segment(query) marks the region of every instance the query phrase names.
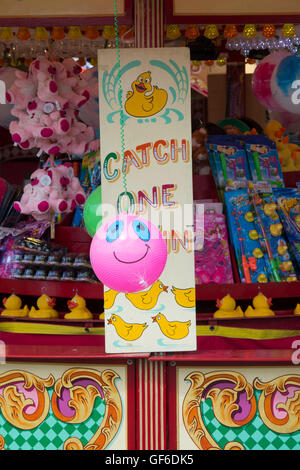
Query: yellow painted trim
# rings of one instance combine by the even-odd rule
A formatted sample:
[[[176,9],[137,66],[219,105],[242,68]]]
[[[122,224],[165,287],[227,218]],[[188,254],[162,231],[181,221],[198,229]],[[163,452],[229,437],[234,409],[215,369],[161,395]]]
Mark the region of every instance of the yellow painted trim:
[[[197,336],[212,336],[210,337],[218,336],[230,338],[251,339],[257,340],[278,339],[291,337],[300,336],[300,330],[282,330],[262,329],[238,328],[219,326],[213,326],[213,330],[211,330],[212,326],[196,326]]]
[[[15,322],[0,322],[0,332],[31,334],[37,334],[60,335],[104,335],[104,327],[93,328],[89,328],[88,331],[83,327],[72,326],[44,324],[35,323]]]
[[[218,336],[228,338],[262,340],[287,338],[291,337],[300,336],[300,330],[277,330],[265,329],[235,328],[215,325],[211,331],[211,326],[207,325],[196,327],[197,336],[205,336],[214,337]],[[0,322],[0,332],[28,334],[68,335],[97,335],[104,336],[104,327],[89,328],[87,332],[84,327],[49,324],[45,324],[21,322]]]

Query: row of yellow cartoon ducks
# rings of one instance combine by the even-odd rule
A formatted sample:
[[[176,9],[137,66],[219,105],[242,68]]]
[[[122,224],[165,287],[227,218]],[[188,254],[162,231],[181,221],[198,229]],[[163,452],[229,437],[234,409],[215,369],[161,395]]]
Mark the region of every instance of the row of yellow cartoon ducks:
[[[135,293],[126,293],[125,296],[135,307],[141,310],[151,310],[156,306],[159,297],[161,293],[166,292],[167,294],[169,286],[164,285],[159,279],[148,290]],[[191,308],[195,307],[196,303],[195,288],[180,289],[173,286],[172,287],[171,291],[174,296],[176,303],[181,306],[187,308]],[[110,289],[104,292],[104,309],[108,309],[112,308],[119,292]]]
[[[22,308],[22,300],[17,295],[13,294],[7,298],[3,298],[3,302],[4,308],[1,314],[4,317],[26,317],[40,319],[54,319],[59,317],[58,313],[55,309],[56,299],[51,297],[46,294],[41,295],[37,300],[37,308],[33,307],[29,310],[28,306],[26,305]],[[70,311],[64,315],[64,319],[71,319],[75,320],[82,319],[93,319],[93,314],[87,309],[85,299],[76,294],[72,299],[67,302],[68,307]],[[99,317],[101,319],[105,318],[103,312]]]
[[[249,305],[244,313],[240,306],[236,307],[236,302],[229,294],[224,297],[221,301],[219,299],[216,306],[220,308],[214,313],[214,318],[230,318],[253,317],[266,317],[275,316],[275,313],[270,308],[273,299],[265,297],[261,292],[256,296],[255,296],[252,302],[253,306]],[[300,315],[300,304],[297,304],[293,314]]]

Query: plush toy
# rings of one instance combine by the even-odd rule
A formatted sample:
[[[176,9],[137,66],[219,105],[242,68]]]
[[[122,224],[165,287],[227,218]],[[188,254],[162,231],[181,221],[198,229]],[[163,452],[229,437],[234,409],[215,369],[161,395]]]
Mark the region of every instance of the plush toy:
[[[281,166],[283,172],[295,171],[300,170],[300,147],[297,145],[289,142],[289,137],[284,135],[286,131],[278,121],[273,120],[268,122],[263,132],[272,140],[276,143],[276,147],[278,152],[279,159]]]
[[[81,67],[72,59],[67,59],[62,62],[51,61],[46,58],[39,58],[32,62],[28,73],[16,71],[16,80],[7,92],[7,101],[15,106],[10,112],[17,120],[12,121],[9,128],[13,141],[23,149],[37,148],[42,152],[55,156],[63,153],[81,155],[100,145],[95,139],[94,128],[78,120],[79,109],[89,101],[90,97],[89,85],[87,80],[81,76]]]
[[[20,201],[14,202],[14,208],[19,212],[24,214],[31,215],[37,220],[41,220],[48,219],[48,214],[50,210],[49,198],[51,179],[47,172],[43,169],[37,169],[31,176],[30,182],[24,188],[24,192]]]
[[[31,215],[37,220],[47,220],[51,219],[51,215],[57,213],[66,213],[71,212],[75,209],[77,205],[81,205],[85,202],[86,198],[84,191],[80,185],[78,178],[74,176],[74,172],[71,164],[68,163],[54,166],[47,169],[39,169],[32,173],[30,181],[24,188],[24,192],[20,201],[14,202],[14,208],[19,212],[24,214]]]

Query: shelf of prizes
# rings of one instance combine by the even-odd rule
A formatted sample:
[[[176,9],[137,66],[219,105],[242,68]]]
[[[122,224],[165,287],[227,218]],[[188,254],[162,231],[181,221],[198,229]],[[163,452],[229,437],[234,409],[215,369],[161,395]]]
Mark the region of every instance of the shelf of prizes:
[[[209,235],[216,236],[212,246],[226,244],[225,254],[227,261],[206,274],[213,276],[221,265],[223,276],[231,275],[231,280],[207,281],[203,273],[197,272],[197,259],[201,260],[203,250],[195,251],[197,326],[197,351],[183,353],[105,354],[104,317],[103,312],[106,299],[101,282],[54,279],[1,278],[0,288],[3,307],[0,319],[0,336],[2,352],[0,433],[4,449],[52,449],[297,449],[299,434],[294,414],[300,382],[297,366],[300,360],[299,345],[300,313],[299,309],[300,283],[295,281],[246,282],[241,279],[238,261],[226,226],[226,237],[219,238],[225,215],[213,212],[210,208],[220,206],[218,192],[212,176],[194,176],[194,201],[207,200],[209,191],[212,201],[203,218],[216,218],[219,228]],[[56,257],[72,264],[74,272],[80,270],[87,259],[91,238],[83,227],[74,228],[62,224],[56,226],[54,240],[41,237],[42,245],[32,246],[39,240],[17,233],[11,249],[12,260],[28,257],[24,269],[33,269],[35,257],[47,256],[47,270],[54,270],[50,264]],[[12,399],[18,401],[17,412],[11,413]],[[298,180],[299,174],[289,175],[289,182]],[[237,411],[226,412],[227,406]],[[207,238],[207,250],[212,242]],[[83,396],[87,405],[82,408]]]

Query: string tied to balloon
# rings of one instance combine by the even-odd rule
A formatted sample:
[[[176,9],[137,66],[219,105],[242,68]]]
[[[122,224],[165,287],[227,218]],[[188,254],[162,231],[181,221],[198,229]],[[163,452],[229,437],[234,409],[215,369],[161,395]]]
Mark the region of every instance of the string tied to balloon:
[[[122,103],[123,92],[121,82],[121,77],[120,74],[117,82],[118,88],[118,98],[120,109],[120,128],[121,146],[122,168],[122,173],[124,192],[126,196],[125,210],[128,214],[128,194],[126,174],[126,169],[125,146],[125,139],[124,130],[125,124],[124,113]],[[115,35],[116,47],[117,63],[116,65],[119,72],[121,68],[120,55],[120,36],[119,32],[118,9],[118,0],[114,0],[113,7],[114,5],[114,23]]]

